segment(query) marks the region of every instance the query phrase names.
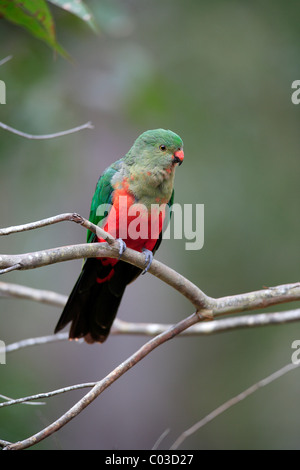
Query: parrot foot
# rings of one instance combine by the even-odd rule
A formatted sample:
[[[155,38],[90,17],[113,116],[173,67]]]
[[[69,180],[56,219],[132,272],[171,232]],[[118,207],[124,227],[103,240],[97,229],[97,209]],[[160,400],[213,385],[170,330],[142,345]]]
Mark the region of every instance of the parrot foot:
[[[146,273],[149,269],[152,263],[153,259],[153,255],[152,251],[149,250],[145,248],[143,248],[142,251],[144,253],[145,257],[145,263],[147,263],[147,265],[145,269],[143,270],[142,275],[146,274]]]
[[[125,251],[127,247],[126,244],[123,239],[119,238],[117,240],[119,243],[119,258],[117,259],[120,259],[122,255]]]

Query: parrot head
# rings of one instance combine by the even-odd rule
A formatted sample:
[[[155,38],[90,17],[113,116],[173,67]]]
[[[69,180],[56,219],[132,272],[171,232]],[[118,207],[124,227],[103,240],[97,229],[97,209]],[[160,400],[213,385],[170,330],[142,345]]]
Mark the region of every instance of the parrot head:
[[[174,168],[182,163],[184,158],[183,145],[183,140],[176,134],[170,130],[158,129],[153,130],[149,130],[143,133],[138,137],[127,155],[132,164],[139,166],[145,170],[155,168],[165,170]]]

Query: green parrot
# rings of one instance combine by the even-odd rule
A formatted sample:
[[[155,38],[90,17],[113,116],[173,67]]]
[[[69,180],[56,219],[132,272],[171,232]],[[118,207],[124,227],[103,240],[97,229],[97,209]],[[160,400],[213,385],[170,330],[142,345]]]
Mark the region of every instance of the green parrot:
[[[79,277],[70,295],[55,329],[55,334],[71,322],[69,338],[74,339],[83,337],[87,343],[104,342],[108,335],[114,320],[126,287],[141,274],[147,272],[151,264],[153,255],[161,244],[163,227],[167,210],[173,203],[175,168],[182,163],[184,156],[182,139],[171,130],[156,129],[146,131],[138,137],[127,154],[107,168],[100,177],[92,200],[89,219],[92,223],[97,224],[120,241],[120,255],[119,259],[103,258],[90,258],[85,261]],[[121,260],[121,255],[127,247],[145,253],[145,271]],[[87,243],[105,242],[88,230]]]

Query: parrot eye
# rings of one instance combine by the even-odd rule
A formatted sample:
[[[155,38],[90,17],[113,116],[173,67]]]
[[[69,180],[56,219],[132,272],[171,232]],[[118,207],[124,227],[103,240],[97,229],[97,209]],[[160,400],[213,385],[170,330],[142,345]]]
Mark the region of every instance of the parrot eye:
[[[162,145],[159,146],[159,147],[161,151],[165,151],[166,150],[166,146],[162,144]]]

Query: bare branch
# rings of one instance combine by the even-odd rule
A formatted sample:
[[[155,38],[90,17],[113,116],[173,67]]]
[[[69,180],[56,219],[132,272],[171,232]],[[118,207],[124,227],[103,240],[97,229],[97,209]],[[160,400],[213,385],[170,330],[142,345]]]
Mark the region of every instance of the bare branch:
[[[78,132],[84,129],[94,129],[94,127],[91,122],[88,122],[84,124],[68,130],[62,131],[56,133],[41,135],[34,135],[20,131],[16,129],[1,122],[0,123],[0,127],[3,129],[22,137],[33,140],[44,140],[49,139],[56,138],[74,133]]]
[[[300,300],[300,284],[298,281],[297,283],[281,285],[273,287],[264,288],[263,290],[255,291],[247,293],[224,297],[217,299],[218,307],[216,312],[212,312],[216,315],[221,315],[229,313],[239,312],[260,309],[287,302]]]
[[[197,336],[214,334],[244,328],[250,328],[289,323],[300,321],[300,309],[286,311],[249,315],[234,317],[196,324],[185,330],[180,333],[179,337],[184,336]],[[141,323],[126,322],[116,318],[110,333],[114,335],[122,334],[131,335],[142,335],[154,337],[170,329],[173,325],[169,324]],[[51,335],[25,339],[8,345],[4,348],[0,348],[0,353],[8,353],[16,351],[23,348],[60,341],[64,341],[68,339],[68,332]],[[82,343],[84,339],[79,339],[76,343]]]
[[[300,320],[300,308],[297,309],[279,312],[264,313],[258,314],[239,316],[199,323],[182,332],[179,336],[208,335],[243,328],[248,328],[265,326],[295,322]],[[112,329],[111,334],[128,334],[154,336],[163,332],[169,329],[171,325],[167,324],[141,323],[136,323],[126,322],[119,319],[116,319]]]
[[[148,272],[170,285],[191,301],[196,309],[201,310],[204,317],[210,319],[215,316],[246,311],[263,308],[282,303],[300,300],[300,283],[289,284],[268,288],[258,291],[215,299],[206,295],[196,286],[177,272],[154,259]],[[0,274],[19,269],[31,269],[63,261],[92,257],[108,257],[115,258],[119,257],[119,242],[102,229],[76,213],[66,213],[28,224],[0,229],[0,235],[6,235],[22,231],[43,227],[66,220],[75,222],[80,224],[108,242],[109,246],[104,243],[85,244],[61,247],[37,252],[19,255],[0,255]],[[121,259],[144,269],[144,256],[140,253],[127,248]]]
[[[148,271],[175,289],[187,298],[196,308],[197,312],[173,326],[152,324],[132,324],[118,320],[114,324],[112,333],[117,334],[123,333],[156,335],[103,379],[91,385],[92,389],[68,411],[54,422],[33,436],[17,443],[6,445],[5,449],[24,449],[46,438],[66,424],[97,398],[101,393],[115,381],[157,347],[166,341],[182,333],[189,334],[208,334],[240,328],[268,325],[296,321],[300,320],[300,309],[281,312],[233,317],[195,324],[198,322],[222,315],[231,313],[244,312],[286,302],[300,300],[300,283],[288,284],[264,289],[258,291],[215,299],[206,295],[195,285],[175,271],[154,259]],[[98,238],[106,239],[107,243],[93,243],[59,247],[31,253],[12,255],[0,255],[0,274],[14,270],[32,269],[68,260],[97,257],[119,258],[119,242],[100,228],[75,213],[67,213],[32,223],[0,230],[0,236],[41,227],[66,220],[78,223],[97,234]],[[47,291],[30,290],[14,285],[10,287],[5,283],[0,283],[0,293],[2,284],[2,293],[50,303],[61,306],[67,300],[64,296],[52,298],[55,293]],[[24,340],[5,347],[6,352],[13,351],[31,345],[47,343],[51,341],[64,340],[68,334],[62,334]],[[134,250],[127,248],[122,256],[122,260],[143,269],[145,265],[144,255]],[[256,384],[229,402],[234,404],[258,388]],[[45,393],[6,402],[3,406],[7,406],[25,401],[29,399],[35,400]],[[47,392],[47,396],[71,390],[67,387],[53,392]],[[226,404],[208,416],[209,420],[218,415]],[[177,447],[181,442],[181,435],[173,445]],[[184,439],[194,431],[187,430],[184,434]],[[199,422],[193,427],[199,429]],[[80,384],[75,387],[81,387],[86,384]]]
[[[31,401],[36,400],[47,398],[66,393],[68,392],[85,388],[91,388],[95,386],[98,382],[89,382],[87,383],[83,383],[65,387],[57,390],[52,391],[29,396],[16,399],[9,399],[6,397],[4,398],[8,400],[0,404],[0,408],[17,404],[25,404],[30,405],[45,404],[43,403],[31,403]],[[1,394],[0,397],[4,397]]]
[[[186,439],[208,423],[230,408],[243,400],[254,393],[259,389],[269,384],[290,371],[295,369],[299,367],[300,363],[296,364],[292,363],[288,363],[288,364],[279,370],[274,373],[251,386],[239,394],[227,401],[219,407],[210,413],[194,425],[182,433],[171,446],[170,450],[176,450]]]
[[[272,287],[257,291],[215,299],[206,295],[196,286],[177,272],[158,261],[154,259],[149,269],[149,272],[171,286],[191,301],[197,310],[201,310],[203,315],[206,319],[230,313],[234,313],[263,308],[282,303],[300,300],[300,283],[289,284]],[[32,269],[60,262],[91,257],[102,257],[119,258],[119,245],[117,239],[111,245],[104,243],[81,244],[54,248],[46,250],[31,253],[14,255],[0,255],[0,274],[14,270]],[[144,255],[134,250],[127,248],[123,254],[121,259],[143,269],[145,265]]]
[[[33,288],[16,284],[8,283],[0,281],[0,296],[6,297],[26,299],[55,306],[62,307],[64,306],[67,300],[67,296],[62,295],[52,291]]]
[[[11,271],[15,269],[19,270],[28,269],[32,269],[64,261],[94,257],[102,257],[119,258],[119,242],[115,239],[112,245],[105,243],[91,243],[60,247],[31,253],[14,255],[0,255],[0,274],[6,273],[8,268]],[[203,309],[202,316],[209,315],[210,301],[214,301],[207,296],[196,286],[184,277],[172,269],[154,259],[148,271],[177,290],[189,300],[198,309]],[[135,265],[142,269],[145,267],[145,258],[143,254],[129,248],[122,254],[122,260]]]
[[[13,57],[14,56],[10,55],[4,58],[5,59],[0,60],[0,66],[4,65],[6,62],[10,61]]]
[[[76,213],[65,213],[37,221],[19,225],[17,226],[13,226],[0,229],[0,236],[8,235],[44,227],[65,221],[69,221],[74,222],[81,225],[87,229],[94,233],[100,238],[106,241],[110,244],[114,244],[115,240],[109,233],[105,231],[100,227],[94,224],[80,215]]]
[[[49,335],[40,337],[24,339],[14,343],[7,345],[3,348],[2,346],[0,349],[0,353],[8,353],[16,351],[23,348],[33,346],[55,342],[60,341],[64,341],[68,339],[68,334],[66,333],[58,333],[54,335]],[[82,340],[78,340],[78,343],[83,341]]]
[[[9,450],[19,450],[27,448],[35,444],[48,437],[52,434],[57,431],[75,417],[91,403],[107,388],[120,377],[145,357],[152,351],[165,342],[171,339],[185,329],[193,325],[201,319],[198,314],[195,313],[178,323],[168,330],[152,339],[145,344],[131,356],[110,373],[103,379],[98,382],[88,393],[63,415],[54,422],[36,434],[22,441],[7,445],[4,449]]]
[[[0,439],[0,447],[4,448],[10,445],[11,443],[11,442]]]
[[[2,394],[0,394],[0,398],[6,400],[4,403],[0,403],[0,407],[8,405],[8,403],[13,404],[15,404],[10,402],[16,402],[13,399]],[[37,406],[38,405],[43,405],[46,403],[44,402],[37,402],[31,403],[33,402],[28,401],[25,399],[20,399],[22,400],[18,403],[22,403],[24,405],[33,405]]]
[[[157,450],[159,446],[165,437],[169,434],[170,430],[168,427],[159,437],[156,441],[152,448],[152,450]]]

